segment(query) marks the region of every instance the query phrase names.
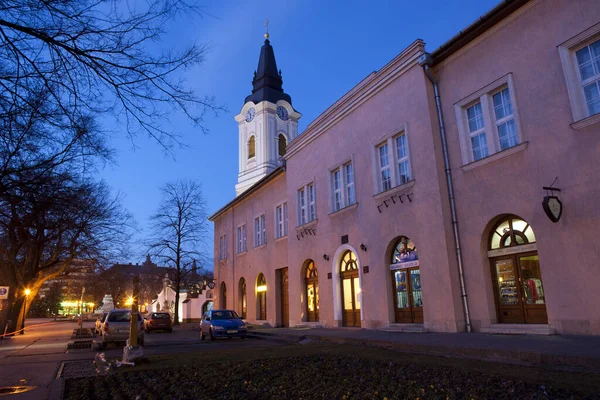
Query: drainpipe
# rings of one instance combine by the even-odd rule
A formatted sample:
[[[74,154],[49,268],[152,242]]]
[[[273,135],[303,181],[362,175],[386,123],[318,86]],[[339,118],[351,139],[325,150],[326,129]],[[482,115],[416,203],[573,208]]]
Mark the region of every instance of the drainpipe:
[[[424,69],[425,73],[433,85],[442,146],[447,186],[448,186],[448,193],[451,212],[451,217],[458,268],[461,294],[465,317],[466,332],[472,332],[464,275],[464,272],[458,226],[451,172],[449,161],[446,138],[438,84],[434,78],[432,73],[429,68],[433,61],[432,57],[429,53],[425,53],[419,57],[419,63]]]

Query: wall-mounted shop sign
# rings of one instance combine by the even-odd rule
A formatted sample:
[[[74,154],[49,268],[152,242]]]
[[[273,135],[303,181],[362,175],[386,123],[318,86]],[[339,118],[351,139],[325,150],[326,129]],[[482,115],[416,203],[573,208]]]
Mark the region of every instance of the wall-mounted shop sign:
[[[513,254],[526,252],[533,251],[537,251],[537,246],[535,242],[530,244],[523,245],[517,246],[507,247],[488,251],[488,257],[495,257]]]
[[[409,261],[400,263],[392,264],[390,266],[390,270],[395,270],[407,268],[416,267],[420,265],[418,260],[414,261]]]
[[[542,203],[543,209],[546,214],[551,221],[555,223],[559,221],[561,217],[563,209],[562,203],[557,196],[545,196]]]

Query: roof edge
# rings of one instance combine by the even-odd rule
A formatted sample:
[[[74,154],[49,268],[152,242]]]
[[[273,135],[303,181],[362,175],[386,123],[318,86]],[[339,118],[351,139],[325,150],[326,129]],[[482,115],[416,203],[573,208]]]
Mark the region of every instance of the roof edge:
[[[433,65],[438,64],[488,30],[493,26],[524,5],[532,0],[504,0],[499,4],[454,36],[444,43],[431,53],[433,60]]]
[[[208,220],[212,222],[218,217],[224,213],[229,209],[265,185],[279,175],[285,171],[285,165],[283,165],[278,167],[272,171],[241,194],[232,200],[208,217]]]

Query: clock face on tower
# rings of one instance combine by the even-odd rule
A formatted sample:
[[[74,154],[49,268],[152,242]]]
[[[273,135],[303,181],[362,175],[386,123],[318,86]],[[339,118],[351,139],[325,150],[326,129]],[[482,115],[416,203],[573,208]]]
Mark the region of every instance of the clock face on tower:
[[[247,122],[251,122],[253,119],[255,115],[255,110],[254,108],[250,108],[247,112],[246,114],[245,121]]]
[[[280,119],[284,121],[288,120],[289,117],[288,112],[286,108],[282,106],[278,106],[277,109],[277,114]]]

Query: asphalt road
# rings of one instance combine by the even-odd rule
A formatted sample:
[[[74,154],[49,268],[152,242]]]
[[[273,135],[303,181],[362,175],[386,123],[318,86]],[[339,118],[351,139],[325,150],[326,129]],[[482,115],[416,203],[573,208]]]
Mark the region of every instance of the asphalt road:
[[[0,387],[18,385],[30,385],[38,387],[30,392],[10,396],[10,400],[40,400],[56,397],[57,386],[56,382],[57,374],[63,361],[84,360],[93,360],[97,352],[90,350],[67,350],[67,345],[71,339],[71,335],[78,325],[71,322],[56,322],[44,319],[28,319],[24,335],[19,335],[0,341]],[[199,332],[188,327],[175,327],[174,333],[154,333],[145,336],[145,346],[144,351],[146,355],[161,354],[173,354],[177,356],[190,351],[217,351],[221,349],[280,346],[281,343],[264,340],[248,339],[222,339],[214,341],[201,341]],[[109,357],[119,357],[122,353],[122,346],[111,345],[102,351]],[[83,326],[87,328],[93,328],[93,322],[85,322]]]

